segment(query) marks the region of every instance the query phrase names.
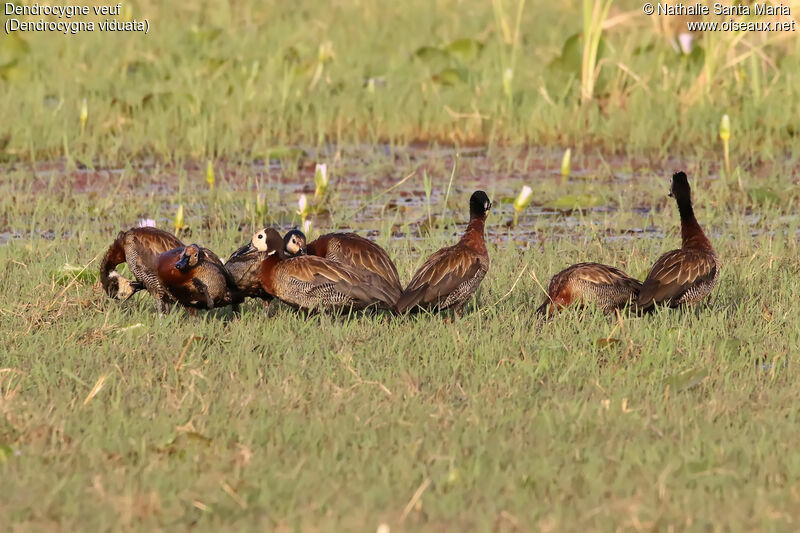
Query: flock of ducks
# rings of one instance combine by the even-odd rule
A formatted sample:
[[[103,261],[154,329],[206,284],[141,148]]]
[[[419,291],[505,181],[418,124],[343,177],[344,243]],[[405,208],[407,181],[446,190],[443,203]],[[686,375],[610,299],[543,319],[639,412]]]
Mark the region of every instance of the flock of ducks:
[[[224,262],[209,249],[196,244],[186,245],[170,233],[151,227],[137,227],[120,233],[109,248],[100,266],[100,279],[106,295],[125,300],[140,290],[147,290],[155,300],[159,314],[166,313],[175,301],[194,314],[196,310],[233,306],[235,311],[246,298],[258,298],[267,302],[276,298],[297,309],[312,311],[342,311],[374,308],[401,314],[423,310],[432,312],[450,309],[459,315],[488,272],[489,258],[484,237],[484,225],[492,204],[485,192],[477,191],[470,196],[470,222],[458,243],[431,254],[403,289],[396,267],[386,251],[372,241],[351,233],[330,233],[308,243],[303,232],[292,230],[282,237],[275,229],[266,228],[255,233],[250,242],[238,249]],[[578,263],[556,274],[550,282],[547,297],[536,312],[549,318],[565,306],[595,304],[607,314],[630,305],[640,312],[649,312],[657,306],[677,307],[696,304],[706,298],[716,284],[720,265],[717,255],[694,215],[688,178],[683,171],[673,174],[670,196],[675,198],[681,221],[682,247],[661,255],[642,283],[617,268],[596,263]],[[127,264],[135,279],[130,281],[114,270],[121,262]]]

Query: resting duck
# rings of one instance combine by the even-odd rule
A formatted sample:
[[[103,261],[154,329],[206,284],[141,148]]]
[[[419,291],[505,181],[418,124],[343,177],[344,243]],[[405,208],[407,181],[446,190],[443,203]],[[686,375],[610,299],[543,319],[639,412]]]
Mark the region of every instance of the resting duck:
[[[612,313],[616,309],[622,308],[637,299],[642,283],[614,267],[597,263],[586,262],[573,265],[553,276],[549,285],[547,298],[537,310],[538,314],[551,316],[563,308],[573,304],[583,305],[594,303],[606,314]]]
[[[693,305],[707,297],[716,284],[720,266],[719,260],[712,246],[695,217],[692,205],[691,190],[687,176],[683,171],[673,174],[670,195],[676,199],[681,221],[682,248],[665,253],[657,260],[644,281],[637,300],[637,306],[644,311],[651,311],[656,304],[673,308],[685,305]]]
[[[484,238],[484,227],[487,216],[492,204],[485,192],[476,190],[470,198],[470,221],[464,234],[457,244],[437,251],[420,267],[397,302],[396,309],[400,314],[417,309],[442,310],[453,307],[455,314],[460,314],[467,301],[477,289],[489,269],[489,259]]]
[[[369,278],[363,273],[345,265],[320,257],[305,255],[291,257],[286,253],[284,240],[277,231],[269,229],[266,236],[267,248],[267,256],[262,262],[259,277],[264,290],[295,308],[307,310],[325,310],[340,311],[350,309],[358,310],[370,307],[391,308],[394,302],[389,289],[386,285]]]
[[[267,244],[266,246],[267,229],[265,228],[254,233],[249,243],[243,246],[231,254],[224,266],[236,285],[242,297],[252,297],[268,301],[273,298],[261,287],[259,276],[261,262],[266,258]]]
[[[225,269],[221,261],[211,250],[201,247],[195,243],[184,247],[179,247],[159,255],[157,272],[160,281],[175,299],[184,306],[191,309],[207,309],[240,303],[242,299],[233,280]]]
[[[137,227],[120,232],[109,248],[100,265],[100,278],[102,286],[108,296],[118,299],[127,299],[140,289],[146,289],[155,299],[159,313],[165,313],[172,300],[157,276],[157,258],[159,254],[184,245],[177,237],[165,231],[151,227]],[[136,281],[130,281],[115,271],[116,266],[126,262]]]
[[[325,258],[372,274],[379,277],[388,287],[395,302],[402,294],[402,287],[396,267],[385,250],[372,241],[353,233],[330,233],[322,236],[307,244],[305,235],[300,230],[292,230],[285,235],[284,240],[286,252],[292,255],[296,255],[304,252],[309,255]]]

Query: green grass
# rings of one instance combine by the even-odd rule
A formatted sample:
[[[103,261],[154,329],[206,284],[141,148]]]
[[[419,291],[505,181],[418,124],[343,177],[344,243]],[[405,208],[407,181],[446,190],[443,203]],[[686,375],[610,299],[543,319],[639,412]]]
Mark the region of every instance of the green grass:
[[[4,125],[3,156],[12,160],[44,160],[64,156],[87,165],[120,164],[142,156],[169,161],[215,157],[244,160],[266,156],[275,147],[384,142],[400,146],[419,140],[449,144],[540,145],[563,148],[602,147],[605,151],[643,153],[665,160],[669,154],[703,155],[720,148],[717,129],[721,115],[731,114],[734,151],[751,161],[797,155],[798,34],[712,34],[697,40],[694,54],[682,57],[671,44],[679,24],[641,15],[641,1],[614,1],[597,53],[597,80],[588,102],[581,103],[583,3],[578,1],[541,3],[412,0],[405,2],[352,1],[334,5],[320,1],[262,3],[250,0],[236,3],[131,2],[132,17],[150,19],[151,33],[81,34],[27,33],[0,37],[0,115]],[[88,122],[82,132],[80,116],[83,99],[87,100]]]
[[[179,311],[159,320],[147,294],[123,304],[106,298],[90,277],[64,278],[58,273],[65,262],[94,270],[116,231],[147,215],[169,228],[178,187],[153,188],[167,178],[164,170],[128,174],[116,194],[74,191],[82,175],[60,175],[49,184],[26,169],[8,170],[0,189],[5,225],[24,234],[0,248],[0,476],[3,480],[0,522],[21,529],[276,529],[371,530],[386,522],[393,530],[492,529],[791,529],[800,517],[795,481],[800,475],[800,458],[793,446],[798,421],[792,359],[799,341],[796,193],[779,167],[762,176],[762,185],[780,191],[779,199],[761,204],[701,172],[693,181],[698,216],[709,231],[723,263],[719,284],[706,308],[616,321],[592,311],[569,311],[539,330],[532,312],[550,275],[571,263],[589,259],[614,264],[641,277],[659,254],[678,245],[677,213],[666,193],[669,180],[644,169],[627,182],[601,173],[588,183],[607,197],[612,210],[542,216],[523,212],[518,233],[507,234],[513,207],[499,201],[489,220],[491,265],[477,309],[453,323],[426,316],[388,320],[367,316],[302,318],[284,307],[265,315],[258,303],[247,304],[239,320],[223,309],[193,319]],[[225,255],[246,240],[255,223],[244,207],[254,194],[230,177],[254,171],[248,167],[217,171],[216,198],[207,197],[204,164],[183,173],[181,193],[192,238]],[[452,240],[453,227],[417,237],[418,224],[428,219],[425,202],[394,212],[389,203],[412,193],[424,200],[420,173],[377,202],[402,236],[389,240],[390,223],[372,220],[406,280],[429,252]],[[319,231],[342,224],[345,212],[421,165],[430,169],[434,200],[448,188],[449,168],[437,157],[397,164],[386,181],[386,159],[377,158],[360,173],[370,194],[350,192],[337,167],[332,168],[333,222],[315,218]],[[517,190],[520,178],[486,180],[484,165],[510,176],[520,174],[518,156],[462,159],[451,194],[451,214],[461,221],[471,189],[482,183],[495,199]],[[559,155],[544,163],[554,170],[524,173],[540,205],[563,193],[588,189],[584,177],[560,186]],[[297,221],[294,195],[269,193],[267,223]],[[313,169],[289,169],[256,176],[273,192],[278,179],[312,184]],[[631,227],[663,231],[663,238],[616,239]],[[432,199],[434,215],[444,207]]]
[[[384,522],[394,531],[487,530],[795,530],[800,516],[800,455],[795,450],[798,416],[793,358],[800,340],[798,254],[798,35],[718,34],[703,36],[692,56],[680,56],[668,42],[675,28],[640,14],[642,2],[615,1],[597,48],[597,78],[591,99],[581,104],[583,2],[448,1],[244,2],[130,4],[135,18],[149,17],[151,34],[30,34],[0,38],[0,500],[0,522],[13,530],[374,530]],[[223,309],[191,318],[181,310],[159,319],[147,294],[122,303],[106,298],[96,283],[99,261],[117,232],[150,217],[167,230],[183,205],[186,242],[200,242],[225,256],[249,239],[254,227],[298,225],[297,195],[312,195],[316,162],[330,165],[329,200],[312,215],[313,233],[346,227],[371,234],[394,257],[404,282],[433,250],[453,242],[463,225],[469,193],[480,186],[497,202],[488,223],[491,266],[475,308],[462,319],[300,316],[283,307],[246,303],[240,319]],[[592,310],[571,310],[542,326],[532,314],[551,275],[579,260],[612,263],[641,279],[658,256],[679,243],[678,215],[667,193],[669,175],[685,168],[694,186],[696,210],[723,262],[720,281],[707,305],[693,311],[607,318]],[[533,201],[512,231],[513,199],[525,183],[534,189]],[[724,176],[720,118],[731,116],[730,176]],[[572,177],[562,184],[559,165],[564,149],[572,148]],[[213,194],[205,181],[209,159],[216,176]],[[83,130],[79,114],[85,97],[89,117]]]

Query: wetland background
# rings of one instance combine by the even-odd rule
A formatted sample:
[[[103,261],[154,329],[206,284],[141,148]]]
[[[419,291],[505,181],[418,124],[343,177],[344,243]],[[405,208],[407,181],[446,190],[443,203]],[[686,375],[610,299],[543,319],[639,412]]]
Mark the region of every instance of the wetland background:
[[[244,2],[126,2],[124,17],[150,19],[150,34],[13,34],[0,36],[0,469],[6,486],[0,497],[0,521],[16,529],[371,529],[385,523],[393,530],[527,530],[708,528],[790,530],[799,518],[800,455],[791,450],[797,422],[792,362],[798,343],[798,142],[800,39],[796,33],[681,35],[682,19],[643,16],[638,2],[437,1]],[[284,307],[267,313],[252,302],[238,320],[222,309],[195,320],[178,311],[159,321],[146,294],[123,303],[107,299],[96,285],[98,263],[116,233],[148,218],[226,256],[264,224],[287,228],[304,224],[297,202],[306,194],[311,234],[351,228],[387,247],[405,283],[427,254],[453,241],[465,224],[467,199],[476,187],[496,201],[487,229],[492,265],[473,312],[452,324],[431,316],[389,321],[370,316],[301,318]],[[574,262],[599,260],[643,278],[657,256],[679,244],[678,217],[667,189],[672,172],[683,168],[690,175],[697,213],[724,262],[720,282],[708,305],[698,310],[609,320],[593,310],[571,311],[541,327],[532,314],[551,275]],[[328,191],[315,198],[315,165],[327,167]],[[515,213],[514,200],[524,185],[532,188],[531,203]]]

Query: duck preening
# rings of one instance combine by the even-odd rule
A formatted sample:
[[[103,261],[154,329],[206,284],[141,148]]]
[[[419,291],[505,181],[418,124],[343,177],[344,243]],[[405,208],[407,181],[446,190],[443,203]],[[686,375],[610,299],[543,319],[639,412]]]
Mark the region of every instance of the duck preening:
[[[219,258],[210,250],[195,244],[179,247],[158,255],[157,268],[159,280],[174,298],[183,306],[193,309],[207,309],[240,303],[242,298],[234,281]]]
[[[442,249],[431,255],[415,274],[397,302],[396,309],[399,314],[418,309],[441,310],[452,308],[456,314],[460,314],[465,304],[474,293],[487,273],[489,266],[489,259],[484,237],[485,221],[492,204],[485,191],[475,191],[470,198],[470,220],[465,232],[457,244]]]
[[[273,298],[261,286],[259,275],[261,263],[267,256],[267,246],[266,242],[268,229],[265,228],[254,233],[250,241],[232,253],[225,263],[224,267],[234,282],[241,296],[257,298],[267,301]]]
[[[584,305],[595,303],[606,315],[637,300],[642,284],[619,269],[614,267],[597,263],[580,263],[571,266],[555,275],[550,281],[547,297],[544,302],[537,310],[538,314],[551,316],[565,307],[572,305]]]
[[[330,233],[319,237],[310,243],[306,244],[306,236],[298,230],[291,230],[284,238],[285,249],[287,253],[294,255],[304,252],[308,255],[320,257],[360,270],[372,277],[376,275],[391,293],[392,298],[396,301],[402,293],[402,287],[396,267],[386,251],[376,243],[354,233]]]
[[[371,307],[390,309],[394,304],[390,287],[371,278],[364,273],[346,265],[320,257],[305,255],[292,257],[287,253],[284,239],[274,230],[268,230],[266,235],[267,249],[267,257],[262,261],[260,271],[260,281],[265,291],[296,308],[307,310],[359,310]]]
[[[682,247],[662,255],[655,263],[643,283],[637,301],[637,307],[644,311],[650,311],[657,305],[672,307],[695,304],[701,301],[711,292],[717,281],[720,266],[718,258],[712,246],[695,217],[692,204],[691,191],[687,176],[683,171],[673,174],[669,197],[675,197],[681,220]]]
[[[184,245],[177,237],[167,232],[151,227],[136,227],[119,233],[109,248],[100,265],[100,279],[104,290],[109,297],[120,299],[127,299],[139,290],[145,289],[155,298],[159,313],[165,312],[171,299],[157,276],[157,257],[164,252]],[[115,271],[116,266],[126,262],[136,281],[130,281]]]

